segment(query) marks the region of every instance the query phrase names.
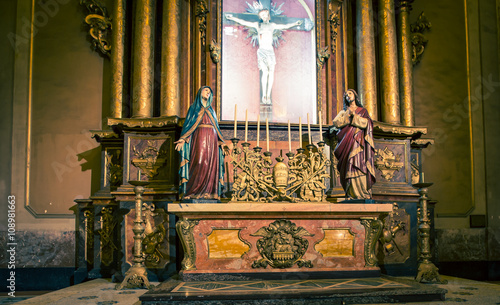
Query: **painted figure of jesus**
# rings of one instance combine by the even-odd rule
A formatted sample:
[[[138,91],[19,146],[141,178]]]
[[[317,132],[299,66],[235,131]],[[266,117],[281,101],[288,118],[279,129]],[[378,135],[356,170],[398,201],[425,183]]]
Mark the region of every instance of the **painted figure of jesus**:
[[[273,36],[275,31],[280,30],[286,30],[302,24],[301,19],[293,23],[285,24],[278,24],[270,22],[270,13],[268,9],[264,9],[259,11],[258,15],[261,21],[259,22],[251,22],[235,17],[231,14],[226,14],[226,18],[239,24],[250,28],[254,28],[257,31],[259,48],[257,52],[258,67],[261,73],[261,87],[262,91],[261,104],[271,104],[271,95],[274,79],[274,75],[276,60],[273,45]]]

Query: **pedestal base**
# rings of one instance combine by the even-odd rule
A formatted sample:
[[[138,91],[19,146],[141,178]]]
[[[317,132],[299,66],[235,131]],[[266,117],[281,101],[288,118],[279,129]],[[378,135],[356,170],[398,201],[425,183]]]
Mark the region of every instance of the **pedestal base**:
[[[116,290],[125,289],[129,289],[142,288],[151,289],[151,285],[148,279],[147,274],[145,267],[137,266],[132,266],[126,273],[125,278],[122,282],[116,286]]]
[[[173,304],[186,304],[192,301],[198,304],[247,304],[292,304],[296,305],[303,304],[355,304],[378,303],[394,303],[444,301],[446,290],[426,285],[415,283],[414,281],[394,278],[382,278],[347,279],[297,280],[273,281],[250,281],[200,282],[183,282],[175,280],[166,281],[143,295],[139,298],[142,305]]]

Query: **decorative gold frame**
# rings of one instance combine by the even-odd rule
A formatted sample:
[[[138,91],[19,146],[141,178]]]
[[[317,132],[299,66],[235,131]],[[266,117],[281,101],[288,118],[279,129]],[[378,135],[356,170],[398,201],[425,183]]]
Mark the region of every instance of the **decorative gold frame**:
[[[347,81],[346,74],[338,73],[340,69],[336,69],[335,84],[332,84],[331,74],[331,63],[337,63],[344,68],[347,64],[346,56],[342,58],[340,54],[345,53],[340,51],[346,45],[342,41],[346,39],[346,34],[343,30],[345,26],[330,27],[329,21],[325,22],[331,14],[331,8],[326,1],[314,0],[315,4],[315,31],[316,41],[315,46],[316,62],[322,61],[321,66],[318,62],[316,66],[316,119],[319,115],[319,111],[322,111],[322,122],[331,122],[334,116],[330,114],[333,105],[332,100],[334,98],[340,101],[342,96],[343,92],[337,93],[336,97],[332,97],[332,87],[342,86],[342,88],[346,87]],[[210,70],[209,65],[216,64],[216,72],[214,84],[216,88],[215,95],[217,106],[216,110],[219,121],[221,120],[221,107],[220,107],[222,92],[222,69],[221,60],[212,62],[207,59],[206,64],[206,70],[208,74]],[[216,22],[215,35],[209,37],[210,31],[208,31],[206,41],[212,41],[214,45],[222,46],[222,0],[214,0],[216,3],[217,10],[216,17],[211,19],[212,22]],[[342,11],[346,7],[345,2],[338,0],[330,0],[340,5],[336,14],[341,16],[341,23],[345,24],[346,18]],[[330,53],[333,48],[338,49],[332,57]],[[335,31],[335,38],[331,38],[332,33],[331,29]],[[206,50],[209,56],[212,55],[207,46]],[[325,73],[325,81],[322,81],[322,74]],[[207,74],[207,82],[209,83],[211,79]],[[325,57],[325,47],[329,55]],[[333,46],[328,44],[332,40]],[[322,94],[325,87],[326,93]],[[221,54],[218,59],[225,55]],[[210,25],[206,28],[210,29]]]

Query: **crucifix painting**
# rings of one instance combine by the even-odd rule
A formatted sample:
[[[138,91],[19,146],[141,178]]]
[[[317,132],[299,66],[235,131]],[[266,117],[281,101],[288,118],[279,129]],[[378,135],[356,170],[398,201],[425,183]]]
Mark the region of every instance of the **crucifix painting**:
[[[239,110],[248,110],[248,119],[255,122],[259,113],[262,120],[266,118],[273,122],[287,122],[288,118],[292,122],[298,123],[300,117],[305,117],[307,112],[315,119],[316,107],[316,45],[314,24],[315,0],[297,0],[277,1],[265,0],[250,2],[243,0],[222,1],[223,18],[222,37],[222,99],[221,120],[234,120],[234,108],[237,103]],[[244,119],[245,111],[239,111],[238,120]]]

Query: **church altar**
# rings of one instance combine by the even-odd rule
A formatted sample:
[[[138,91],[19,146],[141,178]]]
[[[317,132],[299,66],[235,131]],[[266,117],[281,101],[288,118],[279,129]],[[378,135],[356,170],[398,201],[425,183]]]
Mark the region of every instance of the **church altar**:
[[[216,204],[196,204],[174,203],[168,204],[168,211],[179,218],[176,224],[177,233],[185,251],[179,278],[184,281],[201,280],[287,279],[300,278],[333,278],[378,276],[380,272],[375,254],[375,247],[383,227],[382,218],[392,211],[392,204],[337,204],[325,202],[317,203],[304,202],[292,203],[229,202]]]

